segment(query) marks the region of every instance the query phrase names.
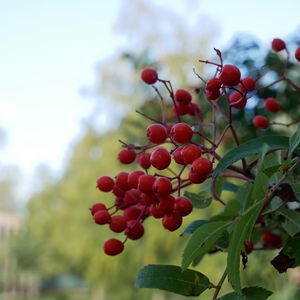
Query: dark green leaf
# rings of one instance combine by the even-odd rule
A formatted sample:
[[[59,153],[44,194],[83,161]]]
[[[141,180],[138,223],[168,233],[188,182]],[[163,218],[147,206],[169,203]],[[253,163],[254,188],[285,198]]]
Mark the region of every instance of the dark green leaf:
[[[242,209],[242,211],[244,211],[251,206],[251,193],[253,186],[253,184],[248,182],[241,186],[236,195],[237,200],[241,203]]]
[[[283,207],[277,212],[286,218],[283,224],[282,225],[283,227],[289,235],[293,236],[300,232],[300,213],[296,211],[290,210]]]
[[[300,183],[290,183],[291,186],[294,192],[294,194],[298,201],[300,201]]]
[[[181,236],[185,234],[190,234],[195,232],[193,231],[195,231],[201,226],[208,223],[210,221],[206,220],[198,220],[191,222],[184,230],[181,234]]]
[[[194,232],[187,244],[184,250],[182,258],[182,269],[186,269],[196,257],[198,260],[200,256],[201,259],[213,246],[217,240],[222,234],[224,230],[228,227],[230,223],[226,222],[210,222],[203,225]]]
[[[287,149],[289,146],[289,141],[288,137],[282,136],[264,136],[257,138],[253,139],[237,147],[229,152],[220,160],[218,165],[213,172],[213,176],[216,176],[222,172],[228,167],[234,163],[247,156],[256,154],[261,153],[264,148],[268,151],[275,149]]]
[[[190,269],[183,271],[180,267],[171,265],[148,265],[139,270],[136,279],[135,283],[135,287],[140,288],[155,288],[167,291],[186,296],[198,296],[205,290],[210,287],[210,283],[208,278],[201,273]]]
[[[244,246],[244,242],[247,236],[252,229],[254,225],[259,213],[261,208],[262,208],[263,202],[261,201],[255,204],[250,208],[246,211],[244,213],[237,221],[232,234],[228,250],[227,262],[228,272],[228,278],[232,286],[237,292],[241,292],[240,275],[240,255],[242,250]]]
[[[258,173],[255,179],[252,191],[251,196],[252,203],[249,204],[251,204],[257,202],[255,201],[261,200],[265,196],[268,189],[268,185],[269,179],[267,175],[262,172],[258,172]]]
[[[224,208],[224,212],[223,210],[222,215],[227,216],[233,217],[238,216],[241,208],[241,204],[238,200],[234,199],[227,202],[227,203],[225,207]]]
[[[239,294],[235,292],[225,295],[223,297],[216,299],[219,300],[264,300],[268,298],[268,297],[273,293],[261,287],[250,287],[242,289],[242,294]]]
[[[205,192],[202,191],[202,192],[196,194],[191,192],[185,191],[184,193],[185,197],[186,197],[192,201],[194,209],[195,208],[204,208],[208,207],[211,203],[212,202],[212,198],[209,193]]]
[[[280,251],[284,254],[288,256],[293,259],[295,259],[295,263],[293,267],[299,266],[300,264],[300,250],[299,252],[300,246],[300,237],[289,238],[284,248]]]
[[[295,133],[290,137],[289,144],[289,156],[293,155],[292,154],[296,149],[299,146],[300,142],[300,125],[298,125],[298,127]]]

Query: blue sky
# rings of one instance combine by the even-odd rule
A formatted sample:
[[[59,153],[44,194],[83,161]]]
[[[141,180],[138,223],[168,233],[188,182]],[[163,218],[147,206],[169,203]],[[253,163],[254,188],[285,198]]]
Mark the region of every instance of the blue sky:
[[[116,51],[125,40],[112,29],[119,12],[121,0],[100,1],[92,0],[66,0],[62,1],[14,0],[8,1],[0,0],[0,125],[7,133],[5,145],[0,150],[0,164],[11,164],[18,165],[23,173],[31,176],[35,167],[42,163],[46,164],[55,170],[59,169],[71,143],[80,133],[81,121],[90,112],[91,104],[80,96],[80,90],[83,86],[92,85],[95,78],[94,68],[95,64]],[[218,44],[225,45],[236,32],[247,32],[258,36],[263,42],[269,43],[273,36],[285,37],[300,26],[300,2],[292,0],[237,1],[207,0],[200,1],[187,0],[193,9],[215,22],[220,32]],[[178,11],[181,10],[179,0],[168,1],[148,0]]]

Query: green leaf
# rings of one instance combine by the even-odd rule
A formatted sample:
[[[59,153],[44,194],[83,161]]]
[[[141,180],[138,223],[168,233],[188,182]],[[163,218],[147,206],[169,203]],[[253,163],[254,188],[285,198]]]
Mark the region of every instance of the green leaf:
[[[264,300],[268,298],[268,297],[273,293],[261,287],[248,287],[243,289],[242,290],[242,294],[239,294],[235,292],[230,293],[219,298],[216,300]]]
[[[136,279],[135,283],[135,287],[140,288],[155,288],[171,292],[185,296],[198,296],[205,290],[210,287],[210,283],[208,278],[201,273],[190,269],[183,271],[179,266],[167,265],[148,265],[139,270]]]
[[[286,218],[283,224],[282,225],[286,232],[291,236],[293,236],[300,232],[300,213],[296,211],[290,210],[283,207],[277,212]]]
[[[230,182],[226,181],[223,185],[223,190],[224,190],[232,192],[237,192],[239,189],[241,187]]]
[[[222,215],[227,216],[233,217],[238,216],[241,208],[241,204],[239,200],[234,199],[229,201],[228,201],[225,207],[224,208],[224,212],[223,210]]]
[[[261,153],[265,148],[268,151],[276,149],[285,149],[289,147],[289,138],[284,136],[265,136],[256,138],[246,142],[246,143],[242,144],[229,152],[220,160],[218,165],[215,169],[213,173],[214,177],[221,173],[228,167],[234,163],[247,156],[256,154]]]
[[[299,266],[300,264],[300,250],[299,252],[300,246],[300,237],[289,238],[284,248],[280,252],[286,255],[292,259],[295,259],[295,262],[293,267]]]
[[[263,200],[255,204],[250,208],[246,211],[244,213],[237,221],[233,230],[228,250],[227,262],[228,274],[228,279],[235,291],[241,293],[240,274],[240,255],[242,250],[244,246],[244,242],[247,236],[252,229],[254,225],[260,211],[263,205]]]
[[[249,204],[251,204],[256,202],[258,200],[262,199],[266,195],[268,188],[269,179],[267,175],[262,172],[258,172],[258,173],[255,179],[252,191],[251,196],[252,203]]]
[[[209,193],[203,191],[199,193],[194,193],[186,191],[184,192],[184,196],[191,200],[194,208],[204,208],[208,207],[211,203],[212,202],[212,198]]]
[[[241,203],[242,209],[242,211],[244,211],[251,206],[251,193],[253,186],[253,184],[249,182],[248,182],[241,186],[236,195],[237,200]]]
[[[300,142],[300,125],[298,125],[298,127],[295,133],[290,137],[289,142],[289,156],[293,155],[292,154],[296,149],[299,146]]]
[[[198,220],[191,222],[184,230],[180,235],[181,236],[185,234],[189,234],[193,233],[201,226],[208,223],[210,221],[206,220]]]
[[[184,250],[182,258],[182,268],[185,270],[191,263],[195,258],[199,261],[213,246],[217,240],[222,234],[225,229],[231,224],[227,222],[210,222],[203,225],[194,232],[187,244]]]
[[[300,183],[290,183],[291,186],[293,190],[294,194],[298,201],[300,201]]]

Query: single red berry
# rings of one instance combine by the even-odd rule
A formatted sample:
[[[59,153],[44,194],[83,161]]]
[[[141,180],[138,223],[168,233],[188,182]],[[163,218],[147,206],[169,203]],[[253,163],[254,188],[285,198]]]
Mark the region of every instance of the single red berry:
[[[270,97],[265,100],[265,107],[268,111],[273,112],[278,112],[280,110],[280,106],[278,100],[274,98]]]
[[[141,216],[142,212],[140,208],[135,205],[129,207],[124,210],[124,218],[126,221],[135,220],[139,219]]]
[[[253,251],[254,246],[252,242],[250,241],[246,241],[244,244],[245,251],[248,255],[249,254]]]
[[[175,100],[179,103],[186,105],[190,103],[192,100],[192,95],[186,90],[182,89],[178,89],[177,91],[176,89],[175,96]]]
[[[164,228],[170,231],[174,231],[178,229],[181,226],[182,222],[182,218],[179,214],[173,213],[175,214],[169,214],[164,216],[162,222]]]
[[[295,56],[296,60],[300,62],[300,45],[295,51]]]
[[[116,177],[115,182],[116,186],[123,190],[124,191],[129,190],[130,188],[128,184],[128,179],[129,173],[127,172],[122,171],[118,173]]]
[[[156,179],[155,178],[153,175],[149,175],[147,174],[139,177],[138,188],[142,193],[151,194],[153,191],[153,185]]]
[[[195,160],[192,165],[192,171],[200,176],[206,177],[211,173],[213,166],[212,162],[209,159],[201,157]]]
[[[136,154],[135,151],[128,149],[123,149],[119,152],[118,157],[119,161],[123,164],[128,164],[132,163],[135,159],[136,158]]]
[[[104,243],[103,250],[104,248],[104,253],[108,255],[113,256],[120,254],[124,249],[124,245],[120,240],[113,238],[108,240]]]
[[[171,130],[171,135],[173,140],[178,143],[189,143],[193,135],[193,131],[191,127],[188,124],[184,123],[178,123],[174,125]]]
[[[158,199],[156,195],[154,194],[145,194],[143,193],[141,197],[143,202],[147,205],[149,205],[154,204],[158,202]]]
[[[206,96],[208,100],[215,100],[219,98],[220,96],[220,91],[219,89],[213,90],[206,89]]]
[[[221,83],[219,79],[217,78],[213,78],[209,80],[208,80],[206,84],[206,90],[219,90],[221,86]]]
[[[156,148],[152,153],[150,157],[150,159],[152,166],[159,170],[161,170],[165,169],[170,165],[171,161],[171,157],[169,151],[164,148]]]
[[[201,110],[199,104],[192,102],[189,104],[188,105],[188,114],[192,116],[195,116],[200,114]]]
[[[130,189],[130,190],[126,192],[123,199],[125,204],[130,205],[138,203],[140,200],[141,202],[141,192],[139,190],[135,189]]]
[[[112,231],[117,233],[122,232],[126,229],[126,221],[124,217],[122,216],[118,216],[116,215],[111,217],[110,225],[109,226]]]
[[[195,160],[200,157],[202,153],[200,148],[197,146],[193,144],[188,145],[184,146],[182,150],[181,151],[181,155],[183,160],[185,164],[192,164],[194,161]]]
[[[246,77],[241,80],[241,85],[240,83],[239,87],[243,92],[244,88],[246,91],[253,91],[255,88],[256,82],[253,78],[249,77]]]
[[[130,188],[137,188],[138,184],[139,177],[145,174],[145,172],[141,170],[134,170],[136,171],[132,171],[128,176],[128,184]]]
[[[150,156],[150,154],[146,152],[143,152],[138,155],[138,160],[137,158],[138,163],[142,168],[147,170],[148,169],[151,167]]]
[[[246,98],[239,92],[235,91],[229,97],[230,104],[234,107],[238,109],[242,109],[246,106],[247,102]]]
[[[167,137],[167,131],[165,127],[163,125],[159,124],[151,124],[147,129],[147,136],[149,141],[155,144],[159,144],[164,143]]]
[[[107,176],[101,176],[101,177],[97,179],[97,188],[102,191],[104,192],[108,192],[112,191],[112,190],[114,186],[114,181],[111,177]]]
[[[262,234],[262,238],[264,246],[268,248],[280,248],[282,245],[282,240],[281,236],[278,235],[273,233],[270,231],[266,231]]]
[[[180,196],[175,199],[175,204],[174,211],[180,215],[182,216],[186,216],[190,214],[191,213],[193,209],[193,205],[191,201],[187,198],[183,196]]]
[[[234,65],[227,64],[229,65],[224,65],[219,77],[220,82],[224,85],[227,86],[233,86],[237,85],[240,81],[241,75],[239,68]]]
[[[173,106],[173,110],[176,116],[176,112],[181,116],[182,116],[186,115],[189,111],[189,107],[190,106],[186,105],[180,103],[176,103],[176,104],[177,105]]]
[[[167,196],[172,193],[172,186],[171,182],[168,178],[162,177],[160,177],[156,179],[153,186],[153,192],[159,196]]]
[[[141,78],[145,83],[150,85],[155,84],[158,79],[158,74],[156,70],[151,68],[146,68],[142,71],[141,76]]]
[[[99,210],[93,215],[95,223],[99,225],[103,225],[109,223],[111,219],[111,216],[107,210]]]
[[[165,214],[170,213],[172,213],[174,209],[175,202],[175,198],[172,196],[171,195],[164,197],[160,197],[159,199],[160,201],[158,206],[159,210]]]
[[[273,38],[272,45],[272,49],[276,52],[278,52],[286,48],[285,42],[282,39],[276,38],[274,40]]]
[[[205,181],[207,177],[200,174],[198,174],[194,172],[192,171],[194,170],[190,170],[189,174],[188,175],[190,182],[194,184],[198,184],[203,182]]]
[[[162,212],[157,204],[152,204],[150,207],[150,213],[154,218],[158,219],[163,217],[164,216],[164,212]]]
[[[256,128],[260,129],[264,129],[268,127],[269,125],[269,120],[264,116],[260,115],[256,115],[253,119],[253,124]]]
[[[124,197],[126,191],[125,191],[116,185],[115,185],[113,189],[113,194],[117,197]]]
[[[141,238],[144,234],[144,227],[142,223],[132,220],[127,222],[127,229],[125,230],[125,234],[127,235],[129,239],[133,240],[137,240]]]
[[[102,203],[96,203],[95,205],[94,203],[90,209],[92,216],[94,216],[97,211],[102,210],[107,210],[106,206]]]
[[[182,157],[181,152],[181,151],[184,147],[185,146],[180,146],[176,148],[173,153],[173,157],[176,163],[179,164],[184,165],[185,163]]]

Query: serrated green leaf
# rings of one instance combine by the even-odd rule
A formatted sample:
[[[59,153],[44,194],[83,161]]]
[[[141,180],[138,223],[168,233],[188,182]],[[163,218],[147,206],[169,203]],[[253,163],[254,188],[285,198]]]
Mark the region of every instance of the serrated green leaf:
[[[186,191],[184,192],[184,196],[191,200],[194,208],[199,208],[199,209],[208,207],[211,203],[212,202],[212,198],[209,193],[203,191],[199,193],[194,193]]]
[[[244,242],[247,236],[252,229],[254,225],[260,211],[263,205],[263,200],[255,204],[250,208],[237,220],[232,233],[228,250],[227,262],[228,278],[234,290],[241,294],[240,273],[240,255],[242,250],[244,246]]]
[[[290,210],[283,207],[277,212],[286,218],[283,224],[282,225],[286,232],[291,236],[293,236],[300,232],[300,213],[296,211]]]
[[[185,270],[191,263],[195,258],[201,258],[210,250],[217,240],[222,234],[223,231],[228,227],[230,223],[226,222],[210,222],[203,225],[194,232],[187,244],[184,250],[182,258],[182,268]]]
[[[172,292],[178,294],[185,296],[198,296],[205,290],[210,287],[210,283],[208,278],[201,273],[190,269],[183,271],[179,266],[167,265],[148,265],[139,270],[135,282],[135,287],[140,288],[154,288]]]
[[[249,287],[247,288],[243,288],[242,290],[242,294],[239,294],[235,292],[230,293],[219,298],[216,300],[264,300],[268,298],[268,297],[273,293],[261,287]]]
[[[289,146],[289,138],[284,136],[265,136],[256,138],[246,142],[246,143],[242,144],[234,149],[228,152],[219,162],[219,163],[213,172],[213,178],[219,174],[229,167],[229,166],[247,156],[256,154],[261,153],[265,148],[267,152],[268,151],[276,149],[287,149]]]
[[[210,221],[206,220],[198,220],[191,222],[184,230],[180,235],[189,234],[193,233],[201,226],[208,223]]]

